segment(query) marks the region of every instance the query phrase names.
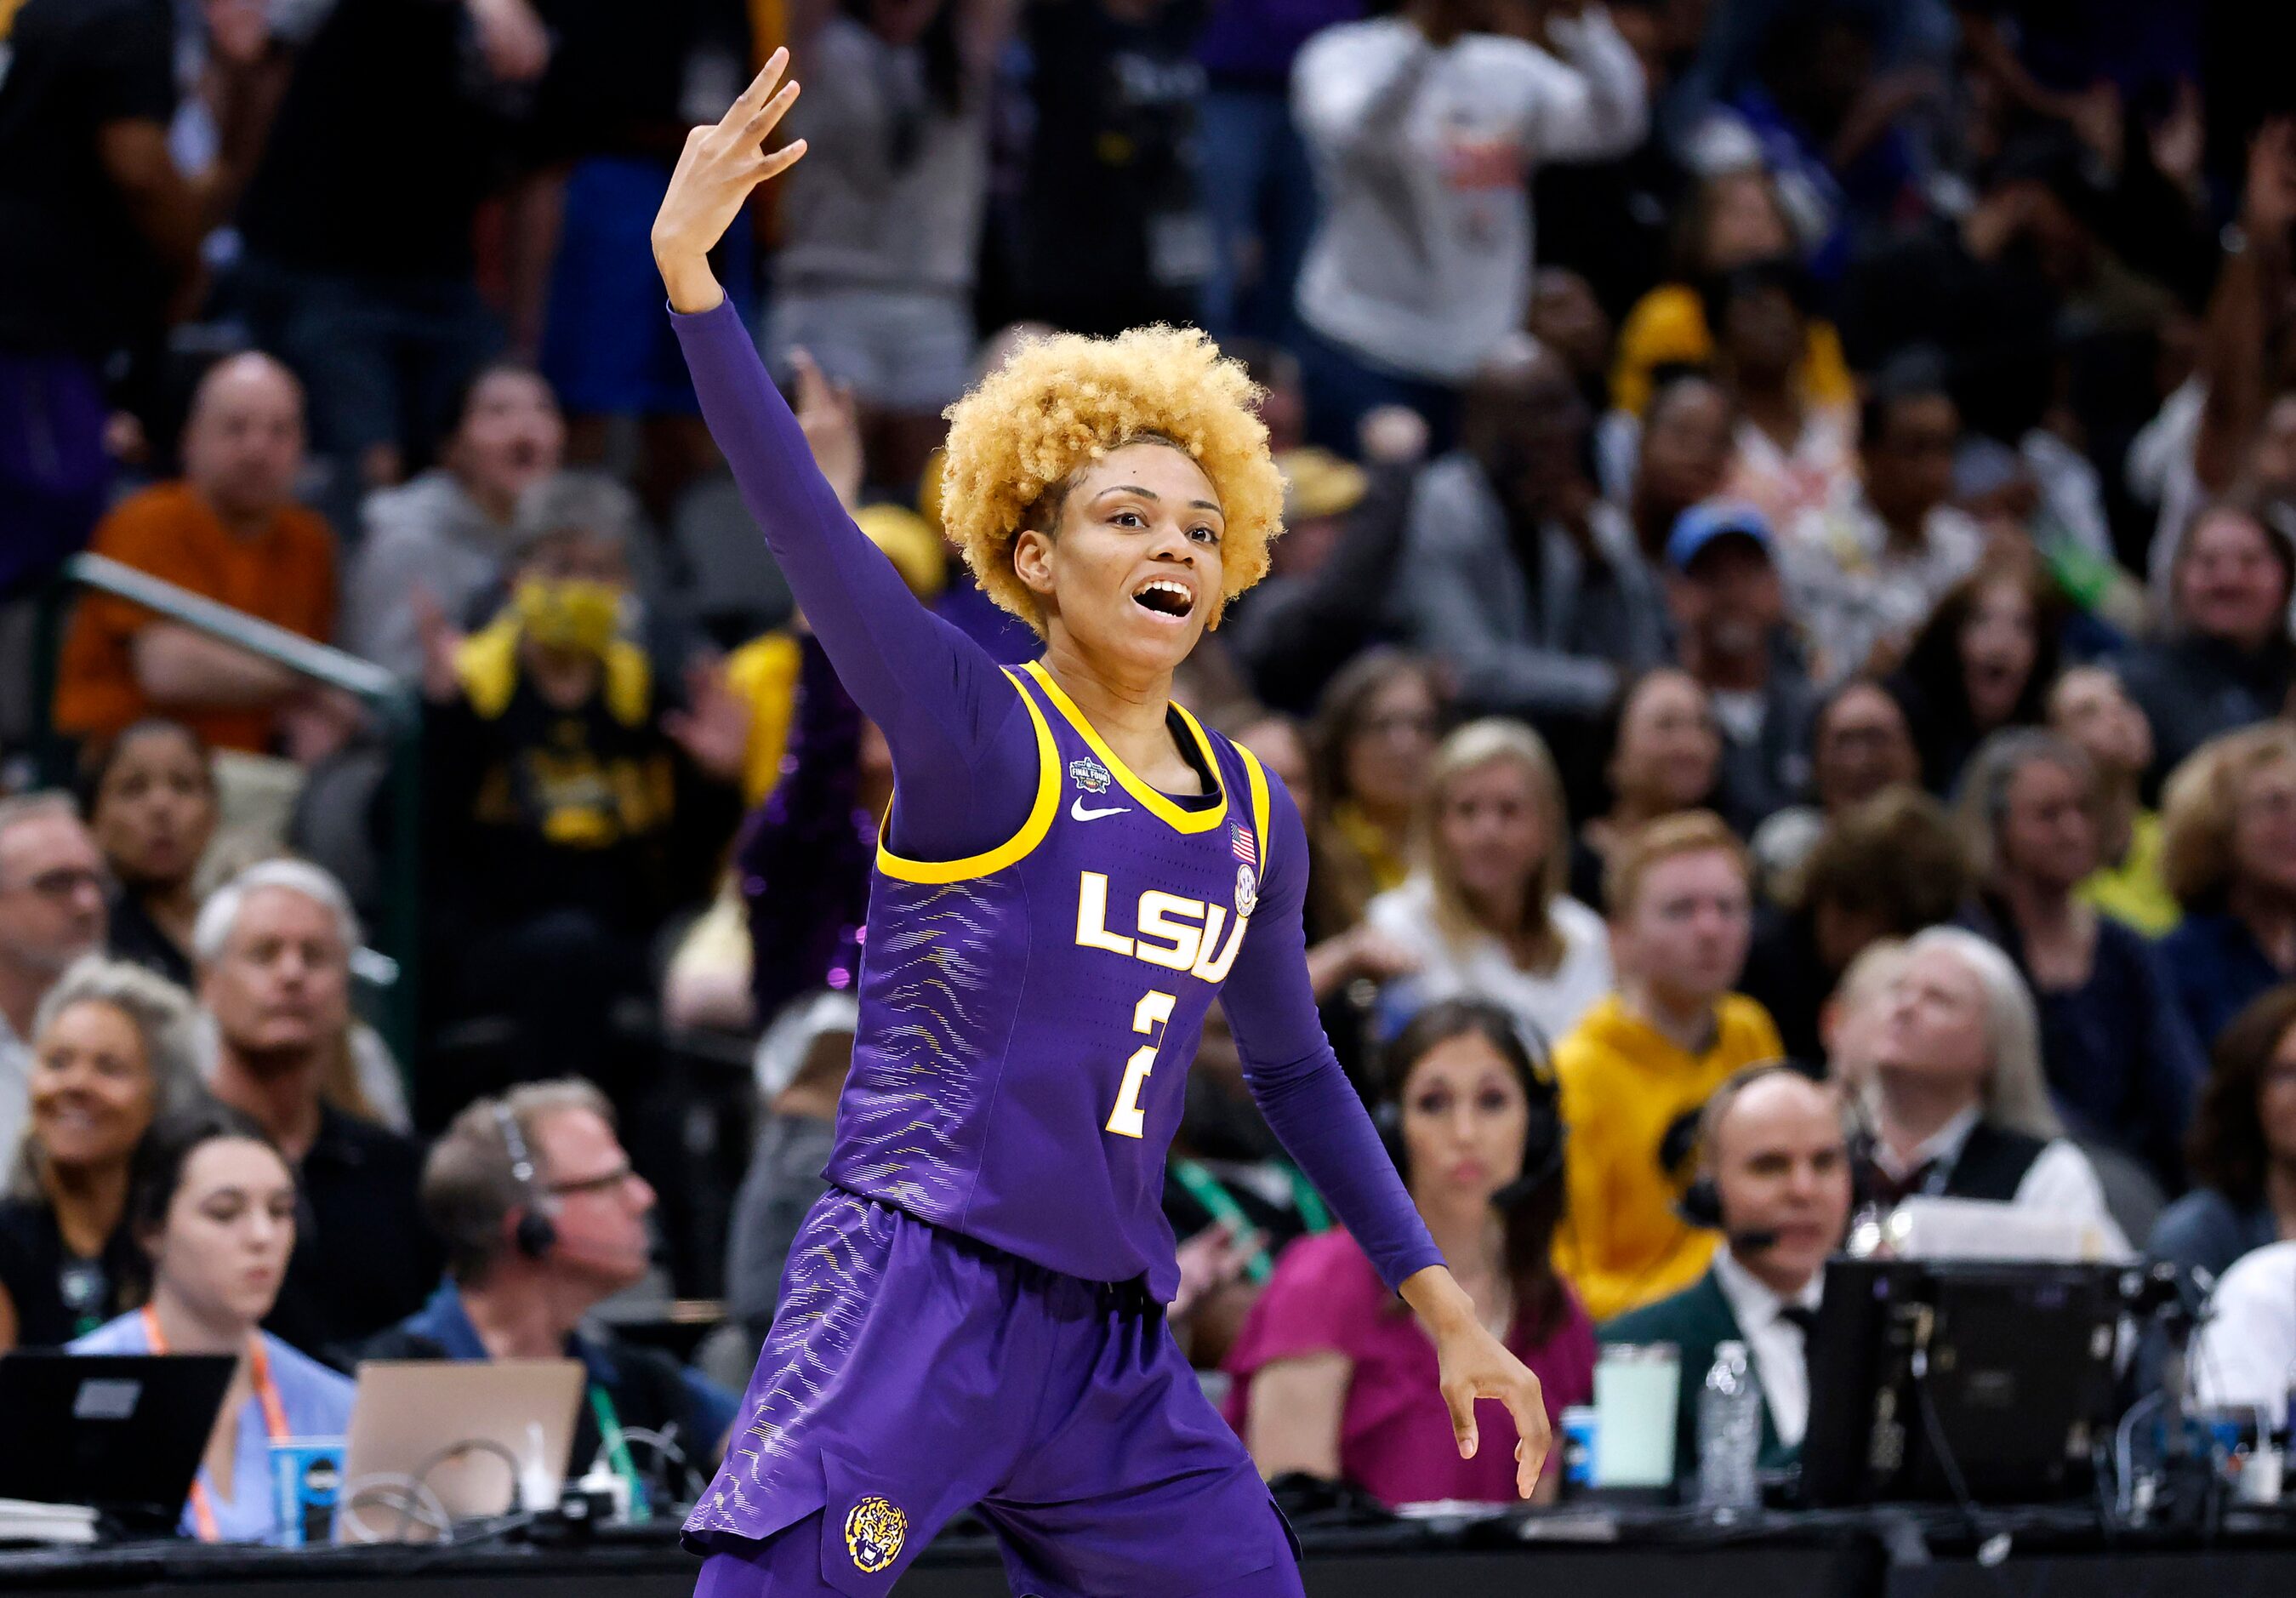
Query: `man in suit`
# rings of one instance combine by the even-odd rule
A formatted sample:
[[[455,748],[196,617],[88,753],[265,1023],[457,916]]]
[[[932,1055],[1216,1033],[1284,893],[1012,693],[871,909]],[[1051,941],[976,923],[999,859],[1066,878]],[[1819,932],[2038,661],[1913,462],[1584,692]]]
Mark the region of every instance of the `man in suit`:
[[[1681,1357],[1675,1474],[1688,1479],[1696,1470],[1698,1399],[1719,1343],[1734,1339],[1747,1344],[1765,1403],[1759,1465],[1781,1469],[1796,1459],[1809,1409],[1805,1342],[1821,1296],[1825,1260],[1843,1241],[1853,1199],[1843,1096],[1833,1084],[1814,1082],[1792,1067],[1775,1063],[1748,1067],[1726,1080],[1707,1102],[1700,1126],[1700,1178],[1683,1202],[1684,1219],[1723,1232],[1724,1240],[1706,1273],[1686,1289],[1604,1323],[1598,1332],[1603,1343],[1674,1343]]]

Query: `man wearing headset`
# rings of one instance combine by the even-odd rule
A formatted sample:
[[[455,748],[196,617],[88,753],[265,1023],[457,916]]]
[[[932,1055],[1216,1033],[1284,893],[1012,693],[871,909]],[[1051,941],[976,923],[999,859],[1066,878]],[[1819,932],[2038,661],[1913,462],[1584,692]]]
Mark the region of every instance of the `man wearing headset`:
[[[631,1486],[633,1509],[646,1508],[665,1483],[673,1498],[692,1491],[665,1462],[680,1455],[704,1477],[714,1465],[736,1413],[736,1396],[656,1351],[630,1346],[580,1322],[598,1303],[640,1281],[649,1266],[653,1190],[632,1168],[615,1132],[611,1107],[589,1083],[571,1079],[521,1085],[498,1100],[480,1100],[460,1113],[430,1152],[420,1190],[424,1211],[448,1247],[448,1278],[422,1309],[368,1343],[365,1358],[480,1360],[574,1357],[586,1368],[586,1396],[578,1414],[570,1473],[579,1477],[600,1459]]]
[[[1682,1292],[1608,1322],[1597,1332],[1603,1343],[1674,1342],[1681,1355],[1676,1465],[1677,1478],[1693,1473],[1697,1460],[1697,1400],[1719,1342],[1734,1339],[1747,1344],[1765,1403],[1759,1465],[1780,1469],[1797,1457],[1809,1411],[1806,1340],[1821,1297],[1824,1263],[1844,1239],[1852,1207],[1851,1167],[1843,1097],[1834,1084],[1815,1082],[1792,1067],[1773,1063],[1745,1067],[1729,1077],[1708,1100],[1700,1124],[1699,1176],[1679,1207],[1685,1223],[1723,1233],[1707,1274]]]

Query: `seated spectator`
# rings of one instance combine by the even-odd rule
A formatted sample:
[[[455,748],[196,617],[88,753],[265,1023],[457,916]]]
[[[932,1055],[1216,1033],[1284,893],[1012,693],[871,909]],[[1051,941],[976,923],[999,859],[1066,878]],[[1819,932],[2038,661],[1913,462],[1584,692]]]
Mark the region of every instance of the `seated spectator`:
[[[1830,822],[1888,787],[1919,783],[1919,760],[1902,707],[1895,697],[1870,678],[1850,678],[1817,700],[1809,720],[1810,803],[1775,811],[1753,832],[1750,845],[1760,869],[1765,892],[1774,901],[1788,900],[1807,857]]]
[[[1488,718],[1457,729],[1444,740],[1430,770],[1416,853],[1423,864],[1403,885],[1372,901],[1366,924],[1412,956],[1417,969],[1390,984],[1389,1001],[1408,1009],[1448,998],[1473,998],[1499,1005],[1545,1042],[1562,1036],[1611,989],[1613,970],[1602,918],[1565,893],[1570,836],[1559,778],[1545,743],[1527,725]]]
[[[1555,1048],[1562,1110],[1570,1133],[1567,1173],[1570,1198],[1556,1243],[1556,1262],[1600,1322],[1688,1286],[1708,1265],[1715,1240],[1681,1223],[1673,1207],[1692,1179],[1698,1111],[1718,1083],[1743,1066],[1781,1058],[1782,1047],[1770,1017],[1752,1001],[1730,991],[1744,963],[1750,931],[1750,866],[1742,845],[1718,816],[1696,811],[1660,820],[1625,840],[1611,866],[1610,923],[1620,990],[1597,1005]]]
[[[2144,712],[2155,738],[2155,778],[2175,768],[2204,743],[2220,734],[2280,715],[2296,680],[2296,649],[2290,642],[2291,584],[2296,584],[2296,550],[2258,511],[2237,501],[2219,501],[2201,511],[2178,548],[2170,573],[2171,628],[2167,637],[2138,646],[2123,661],[2120,677],[2129,695]]]
[[[34,1034],[29,1124],[0,1207],[0,1347],[55,1347],[86,1333],[128,1307],[142,1263],[125,1222],[131,1166],[138,1143],[156,1116],[188,1108],[205,1098],[189,1050],[189,996],[137,967],[90,955],[74,965],[44,999]]]
[[[1706,367],[1713,362],[1717,345],[1704,301],[1694,284],[1743,266],[1784,255],[1793,248],[1796,237],[1769,172],[1751,162],[1714,172],[1699,184],[1682,216],[1677,280],[1652,290],[1637,301],[1620,327],[1611,380],[1611,402],[1627,413],[1643,415],[1659,385],[1653,376],[1669,367]],[[1829,323],[1810,320],[1793,367],[1797,388],[1807,402],[1818,407],[1846,407],[1854,401],[1855,389],[1837,334]]]
[[[1315,856],[1308,912],[1326,931],[1357,926],[1373,895],[1399,886],[1407,874],[1411,836],[1432,757],[1443,731],[1447,703],[1433,666],[1428,661],[1396,650],[1375,647],[1341,670],[1327,686],[1308,734],[1313,779],[1311,847]]]
[[[2062,1134],[2040,1066],[2038,1021],[2022,978],[2001,950],[1965,929],[1937,926],[1909,938],[1886,998],[1868,1068],[1850,1082],[1861,1093],[1874,1136],[1863,1157],[1865,1190],[1885,1210],[1915,1195],[1996,1201],[2078,1221],[2103,1257],[2125,1256],[2128,1245],[2109,1212],[2096,1171],[2086,1155]]]
[[[182,441],[184,477],[130,496],[99,524],[90,548],[196,594],[315,640],[334,635],[338,580],[333,535],[321,518],[292,498],[304,458],[302,396],[293,375],[269,357],[251,353],[226,358],[210,369],[195,393]],[[229,643],[111,596],[91,593],[82,598],[59,657],[55,718],[59,729],[84,738],[111,737],[137,721],[160,713],[181,720],[212,747],[268,753],[286,736],[288,713],[299,704],[330,717],[303,677]]]
[[[1619,494],[1635,530],[1637,550],[1652,567],[1663,565],[1667,541],[1682,514],[1723,492],[1733,459],[1734,414],[1728,396],[1708,376],[1693,371],[1670,379],[1659,388],[1639,428],[1631,463]]]
[[[828,1186],[823,1172],[833,1147],[836,1108],[849,1067],[858,1005],[851,994],[825,991],[793,1001],[779,1013],[758,1045],[756,1059],[758,1117],[755,1145],[733,1208],[726,1267],[727,1314],[742,1330],[752,1364],[772,1323],[788,1252],[809,1209]]]
[[[1792,607],[1812,637],[1821,681],[1894,666],[1945,592],[1978,565],[1984,542],[1976,523],[1950,504],[1953,455],[1962,432],[1958,410],[1931,362],[1909,358],[1880,375],[1862,404],[1859,420],[1860,483],[1855,494],[1786,526],[1785,570]]]
[[[705,1473],[721,1454],[736,1413],[735,1397],[663,1355],[580,1324],[599,1303],[642,1281],[649,1266],[653,1190],[633,1169],[617,1137],[611,1108],[596,1089],[577,1080],[525,1084],[500,1100],[480,1100],[464,1108],[430,1151],[422,1175],[422,1209],[447,1248],[449,1277],[422,1308],[366,1343],[362,1356],[379,1359],[578,1359],[586,1369],[590,1399],[578,1409],[570,1472],[578,1477],[601,1460],[629,1480],[636,1504],[648,1503],[647,1487],[616,1434],[625,1430],[652,1434]]]
[[[1801,372],[1817,324],[1809,312],[1812,284],[1792,258],[1779,257],[1743,264],[1709,279],[1702,292],[1708,322],[1718,331],[1715,372],[1736,409],[1733,469],[1722,492],[1753,505],[1776,525],[1834,503],[1856,486],[1855,410],[1848,391],[1821,403],[1808,393]]]
[[[1923,782],[1931,792],[1948,798],[1956,792],[1962,767],[1980,740],[2005,727],[2033,727],[2045,721],[2046,696],[2057,671],[2063,605],[2038,569],[2027,564],[1989,564],[1948,590],[1915,636],[1903,668],[1890,683],[1905,711],[1921,756]]]
[[[1961,829],[1980,885],[1964,922],[2006,951],[2038,1001],[2042,1065],[2057,1109],[2077,1132],[2141,1160],[2165,1192],[2184,1186],[2181,1150],[2184,1131],[2206,1067],[2203,1054],[2170,990],[2167,973],[2149,941],[2075,896],[2096,861],[2094,773],[2084,753],[2050,732],[2016,729],[1995,734],[1978,748],[1966,770],[1960,807]]]
[[[2211,1296],[2210,1317],[2194,1337],[2189,1356],[2195,1403],[2213,1408],[2284,1413],[2289,1388],[2289,1371],[2296,1366],[2296,1242],[2280,1242],[2263,1247],[2243,1256],[2226,1271]]]
[[[308,1352],[332,1354],[379,1330],[418,1305],[436,1281],[439,1256],[416,1205],[419,1152],[406,1138],[374,1122],[372,1095],[395,1075],[386,1055],[363,1074],[354,1065],[348,959],[361,940],[357,923],[338,884],[315,866],[282,859],[255,865],[210,896],[195,927],[202,1005],[214,1024],[217,1052],[207,1076],[214,1096],[251,1117],[280,1148],[298,1173],[299,1238],[268,1324],[273,1331]]]
[[[1636,550],[1633,529],[1620,512],[1599,497],[1583,467],[1586,410],[1558,358],[1516,334],[1479,368],[1464,395],[1460,448],[1425,468],[1413,498],[1402,573],[1402,597],[1416,646],[1454,670],[1462,700],[1478,711],[1550,719],[1594,720],[1614,701],[1625,679],[1664,657],[1663,619],[1659,594]]]
[[[100,747],[83,780],[91,829],[114,882],[109,899],[108,950],[114,957],[144,966],[183,988],[193,985],[192,935],[200,902],[194,878],[218,821],[217,793],[209,752],[195,732],[179,722],[153,719],[135,723]]]
[[[564,446],[564,426],[554,394],[541,375],[521,364],[497,362],[481,368],[462,390],[439,464],[401,485],[373,493],[363,507],[364,535],[345,583],[342,647],[412,681],[424,668],[423,617],[435,613],[455,628],[472,623],[472,609],[499,583],[512,547],[512,524],[522,492],[559,468]]]
[[[0,1150],[12,1150],[20,1140],[27,1113],[27,1087],[32,1069],[31,1038],[39,1005],[48,991],[75,960],[102,945],[107,925],[102,855],[81,822],[70,796],[59,792],[39,792],[0,801]]]
[[[1344,448],[1360,415],[1382,404],[1400,403],[1427,412],[1442,448],[1457,393],[1497,342],[1524,322],[1532,260],[1529,173],[1536,163],[1622,156],[1644,138],[1648,113],[1642,68],[1602,9],[1547,19],[1544,34],[1565,59],[1520,38],[1497,37],[1488,8],[1459,0],[1420,0],[1394,15],[1325,28],[1300,52],[1292,77],[1292,109],[1324,193],[1324,211],[1309,243],[1296,291],[1310,392],[1324,414],[1310,418],[1316,442]],[[1429,137],[1412,129],[1474,128],[1455,138]]]
[[[2149,937],[2159,937],[2175,927],[2182,911],[2161,878],[2161,828],[2159,814],[2143,803],[2142,785],[2152,763],[2153,738],[2149,721],[2112,670],[2100,666],[2075,666],[2062,673],[2048,696],[2048,726],[2083,749],[2097,775],[2098,869],[2081,885],[2080,896],[2087,903]]]
[[[1681,1356],[1674,1466],[1677,1479],[1694,1479],[1699,1457],[1699,1398],[1719,1342],[1734,1340],[1746,1345],[1764,1403],[1759,1465],[1767,1470],[1796,1463],[1810,1407],[1807,1342],[1823,1295],[1824,1264],[1846,1238],[1853,1198],[1844,1100],[1836,1084],[1814,1082],[1793,1067],[1757,1065],[1736,1073],[1718,1088],[1702,1113],[1698,1155],[1701,1183],[1710,1207],[1686,1200],[1685,1215],[1723,1238],[1704,1276],[1679,1293],[1603,1323],[1598,1334],[1604,1344],[1674,1343]]]
[[[1725,814],[1743,832],[1750,832],[1798,795],[1808,774],[1808,730],[1815,696],[1798,641],[1788,623],[1770,524],[1752,506],[1722,500],[1694,507],[1677,521],[1666,546],[1666,589],[1681,665],[1710,693],[1723,740],[1722,803]]]
[[[2243,1009],[2218,1038],[2210,1073],[2203,1084],[2185,1141],[2185,1165],[2194,1186],[2163,1211],[2147,1244],[2150,1256],[2221,1277],[2235,1260],[2255,1249],[2296,1238],[2296,984],[2276,985]]]
[[[1580,829],[1581,848],[1571,872],[1571,889],[1583,902],[1603,909],[1611,864],[1625,844],[1652,820],[1698,808],[1714,799],[1720,777],[1723,741],[1712,698],[1705,687],[1685,671],[1663,666],[1636,681],[1619,704],[1611,749],[1603,771],[1611,803],[1606,812],[1588,818]]]
[[[137,1154],[126,1220],[149,1264],[149,1294],[141,1306],[69,1345],[75,1355],[229,1355],[242,1362],[216,1421],[178,1529],[204,1542],[270,1541],[281,1529],[270,1463],[271,1445],[292,1437],[341,1437],[349,1421],[354,1384],[260,1326],[271,1314],[297,1241],[299,1201],[295,1174],[279,1149],[258,1125],[234,1110],[211,1106],[155,1124]]]
[[[1819,1031],[1823,1005],[1862,951],[1882,940],[1904,938],[1958,914],[1973,883],[1965,849],[1943,808],[1928,795],[1910,787],[1894,786],[1842,811],[1827,825],[1789,888],[1781,913],[1767,913],[1760,918],[1742,987],[1768,1010],[1780,1030],[1789,1058],[1809,1064],[1824,1058]]]
[[[2186,913],[2159,946],[2177,997],[2202,1047],[2209,1048],[2234,1015],[2254,997],[2296,974],[2296,732],[2284,723],[2271,722],[2213,739],[2180,764],[2164,791],[2161,878]]]
[[[652,945],[672,910],[707,901],[738,814],[750,713],[710,669],[690,672],[683,708],[661,690],[645,652],[621,632],[631,587],[627,545],[637,533],[635,499],[609,477],[590,472],[563,474],[538,486],[521,508],[507,609],[467,639],[440,633],[430,640],[424,759],[430,846],[461,868],[432,891],[426,907],[438,1025],[492,1017],[509,1020],[517,1033],[496,1055],[425,1083],[424,1121],[443,1120],[480,1090],[541,1070],[572,1071],[619,1089],[643,1032],[617,1014],[652,1004]]]
[[[1475,1001],[1447,1001],[1422,1012],[1390,1047],[1379,1110],[1398,1167],[1416,1206],[1488,1326],[1539,1377],[1549,1419],[1591,1399],[1595,1344],[1588,1315],[1550,1258],[1550,1244],[1563,1202],[1562,1130],[1553,1075],[1505,1010]],[[1376,1277],[1361,1249],[1343,1229],[1300,1239],[1286,1249],[1226,1363],[1234,1380],[1225,1407],[1264,1476],[1297,1472],[1352,1481],[1389,1504],[1440,1499],[1496,1503],[1515,1500],[1514,1425],[1500,1410],[1484,1408],[1476,1457],[1462,1461],[1439,1401],[1433,1344]],[[1535,1496],[1551,1502],[1560,1479],[1559,1459],[1550,1456]]]

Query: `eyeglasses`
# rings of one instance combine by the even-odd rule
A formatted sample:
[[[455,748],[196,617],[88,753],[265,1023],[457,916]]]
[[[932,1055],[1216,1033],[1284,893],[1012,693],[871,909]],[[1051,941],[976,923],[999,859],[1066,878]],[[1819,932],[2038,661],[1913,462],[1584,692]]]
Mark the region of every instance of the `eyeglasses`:
[[[75,897],[84,889],[92,889],[100,894],[105,891],[107,879],[101,871],[85,868],[62,867],[38,874],[14,885],[0,885],[0,891],[24,890],[49,901],[61,902]]]
[[[636,1176],[634,1170],[627,1162],[611,1170],[592,1177],[552,1182],[545,1190],[554,1197],[565,1197],[594,1192],[611,1192],[623,1188]]]

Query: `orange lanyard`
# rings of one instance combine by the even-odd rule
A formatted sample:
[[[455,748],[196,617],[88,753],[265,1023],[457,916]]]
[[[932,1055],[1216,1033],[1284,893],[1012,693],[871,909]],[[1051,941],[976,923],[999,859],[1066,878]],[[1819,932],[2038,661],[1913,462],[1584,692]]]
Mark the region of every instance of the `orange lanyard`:
[[[292,1435],[283,1404],[269,1371],[267,1355],[258,1334],[250,1337],[248,1356],[250,1382],[262,1412],[268,1437],[274,1444],[286,1440]],[[190,1490],[189,1503],[198,1539],[211,1543],[222,1540],[203,1479],[196,1478]],[[162,1328],[153,1310],[147,1304],[140,1313],[149,1347],[154,1355],[166,1355],[170,1352]]]

